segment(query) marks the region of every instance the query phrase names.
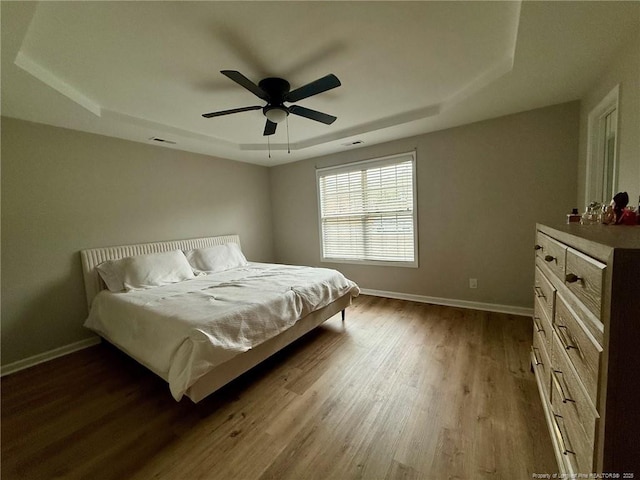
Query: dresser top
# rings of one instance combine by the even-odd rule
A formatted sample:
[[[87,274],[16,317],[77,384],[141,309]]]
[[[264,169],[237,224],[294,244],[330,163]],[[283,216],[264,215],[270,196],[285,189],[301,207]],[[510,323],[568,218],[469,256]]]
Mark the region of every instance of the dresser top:
[[[603,260],[606,260],[608,253],[613,249],[640,249],[640,226],[610,225],[583,225],[582,224],[562,224],[551,226],[540,224],[536,225],[538,230],[558,240]]]

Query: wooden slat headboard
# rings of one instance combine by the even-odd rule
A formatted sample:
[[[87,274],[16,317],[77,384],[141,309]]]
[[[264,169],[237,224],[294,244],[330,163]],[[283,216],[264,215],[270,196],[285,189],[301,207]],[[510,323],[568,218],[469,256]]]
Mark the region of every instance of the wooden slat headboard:
[[[225,236],[208,237],[189,239],[128,245],[87,249],[80,251],[82,264],[87,303],[90,309],[94,297],[106,287],[95,267],[104,261],[113,260],[136,255],[165,252],[175,250],[188,250],[232,243],[240,244],[239,235],[223,235]]]

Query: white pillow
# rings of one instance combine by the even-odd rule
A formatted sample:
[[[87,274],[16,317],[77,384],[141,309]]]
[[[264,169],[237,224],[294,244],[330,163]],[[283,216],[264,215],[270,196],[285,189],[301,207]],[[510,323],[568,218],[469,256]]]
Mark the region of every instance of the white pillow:
[[[193,271],[183,252],[178,250],[168,252],[140,255],[105,262],[97,266],[99,272],[109,290],[116,292],[124,290],[128,291],[149,288],[178,282],[194,278]]]
[[[230,269],[247,265],[248,263],[238,244],[232,243],[222,245],[191,250],[186,253],[186,257],[193,268],[197,271],[209,273],[213,273],[225,271]]]
[[[100,276],[110,291],[115,292],[120,292],[124,290],[123,275],[123,259],[118,260],[109,260],[99,264],[96,267]]]

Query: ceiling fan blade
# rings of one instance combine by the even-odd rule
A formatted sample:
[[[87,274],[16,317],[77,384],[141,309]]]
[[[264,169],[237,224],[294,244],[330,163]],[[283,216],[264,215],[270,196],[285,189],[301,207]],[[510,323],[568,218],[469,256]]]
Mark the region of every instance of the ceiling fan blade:
[[[308,84],[294,90],[285,95],[284,100],[292,103],[329,90],[337,87],[341,85],[341,83],[337,77],[333,74],[328,75]]]
[[[208,118],[216,117],[231,114],[238,113],[246,111],[258,110],[264,108],[260,106],[251,106],[249,107],[245,107],[215,112],[207,113],[202,115],[203,117]]]
[[[263,135],[265,136],[269,136],[274,134],[276,130],[277,124],[267,119],[266,122],[264,131]]]
[[[230,70],[224,70],[220,72],[254,94],[265,101],[269,100],[267,93],[263,90],[257,85],[239,72]]]
[[[289,112],[296,115],[300,116],[323,123],[329,125],[333,123],[337,118],[337,117],[323,113],[321,112],[296,105],[292,105],[294,106],[289,107]]]

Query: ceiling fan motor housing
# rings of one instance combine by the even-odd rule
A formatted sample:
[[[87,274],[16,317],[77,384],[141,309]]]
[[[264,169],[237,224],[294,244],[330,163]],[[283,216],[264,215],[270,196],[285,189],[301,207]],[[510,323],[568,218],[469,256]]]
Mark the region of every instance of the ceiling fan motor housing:
[[[269,103],[273,105],[282,105],[286,94],[290,91],[290,83],[284,79],[273,77],[262,79],[257,85],[269,96]]]

